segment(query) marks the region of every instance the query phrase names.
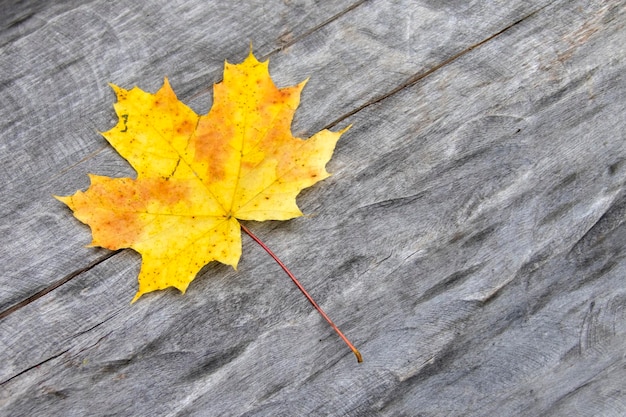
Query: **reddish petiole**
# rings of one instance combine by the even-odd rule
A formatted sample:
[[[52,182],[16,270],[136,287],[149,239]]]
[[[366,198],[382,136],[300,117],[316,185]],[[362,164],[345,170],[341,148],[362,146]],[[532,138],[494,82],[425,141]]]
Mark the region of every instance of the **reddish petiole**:
[[[302,285],[286,266],[263,242],[246,227],[242,224],[240,224],[243,231],[247,234],[267,252],[280,266],[287,274],[312,305],[330,325],[352,351],[356,357],[358,362],[362,362],[362,356],[358,350],[347,338],[333,322],[318,304],[313,299],[308,293]]]

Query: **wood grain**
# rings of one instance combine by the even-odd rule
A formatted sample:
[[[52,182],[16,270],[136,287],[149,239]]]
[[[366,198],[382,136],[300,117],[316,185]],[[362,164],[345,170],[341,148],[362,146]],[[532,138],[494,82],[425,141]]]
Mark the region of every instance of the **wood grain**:
[[[132,6],[99,1],[44,5],[22,1],[0,19],[0,209],[3,246],[0,266],[0,415],[206,416],[211,415],[553,416],[626,415],[625,373],[626,303],[626,134],[626,1],[370,1],[170,2],[151,0]],[[218,264],[207,265],[183,297],[173,289],[149,295],[130,306],[141,258],[135,252],[85,248],[91,235],[52,194],[66,195],[87,186],[87,173],[130,177],[134,173],[98,134],[116,123],[108,82],[155,91],[167,75],[179,98],[201,113],[211,108],[211,84],[220,80],[223,61],[238,62],[246,56],[251,41],[257,56],[271,58],[270,71],[281,87],[309,78],[292,130],[306,136],[324,127],[354,126],[341,140],[328,168],[334,176],[301,194],[298,201],[307,216],[291,221],[246,224],[276,252],[365,356],[361,365],[261,248],[247,238],[238,272]]]

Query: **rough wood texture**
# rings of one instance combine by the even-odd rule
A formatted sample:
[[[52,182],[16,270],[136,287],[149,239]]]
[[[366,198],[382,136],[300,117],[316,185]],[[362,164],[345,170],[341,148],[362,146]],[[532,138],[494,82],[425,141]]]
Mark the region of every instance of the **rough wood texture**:
[[[625,416],[626,256],[626,1],[613,0],[470,2],[460,0],[185,2],[151,0],[128,6],[100,0],[4,5],[0,25],[0,207],[3,248],[0,258],[0,415],[183,416],[232,415],[533,416]],[[206,267],[183,297],[173,289],[149,295],[130,306],[141,258],[133,252],[85,248],[91,234],[51,194],[69,194],[88,185],[87,173],[132,177],[133,172],[97,133],[116,124],[108,82],[155,91],[167,74],[179,97],[201,113],[211,108],[210,85],[220,79],[223,61],[240,62],[252,41],[257,56],[271,58],[270,68],[279,85],[290,85],[310,76],[293,131],[304,136],[328,125],[338,129],[352,123],[328,168],[335,175],[300,195],[299,205],[311,216],[287,222],[251,223],[250,227],[290,266],[306,287],[360,349],[366,362],[360,364],[260,247],[244,237],[244,254],[238,272],[214,263]]]

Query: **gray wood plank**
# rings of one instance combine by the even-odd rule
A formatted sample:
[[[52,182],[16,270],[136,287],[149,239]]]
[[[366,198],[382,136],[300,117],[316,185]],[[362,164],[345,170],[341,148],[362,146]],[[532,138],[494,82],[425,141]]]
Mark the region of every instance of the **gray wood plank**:
[[[626,9],[624,1],[578,2],[511,3],[503,10],[458,2],[367,2],[308,34],[273,57],[272,67],[283,85],[311,76],[294,129],[310,132],[334,120],[355,125],[340,142],[329,168],[335,175],[302,194],[299,202],[312,217],[249,225],[282,257],[365,355],[361,366],[259,247],[247,240],[238,272],[216,264],[208,266],[183,297],[168,289],[128,306],[141,259],[130,250],[118,253],[0,320],[0,409],[10,415],[391,415],[624,415],[624,344],[626,171],[625,123]],[[74,144],[49,138],[72,131],[59,127],[47,133],[41,120],[27,126],[23,118],[3,126],[3,131],[22,132],[14,141],[2,141],[3,162],[9,162],[9,150],[25,164],[4,165],[3,178],[30,167],[32,174],[3,189],[3,230],[10,250],[3,257],[13,270],[37,269],[32,277],[25,273],[23,296],[106,253],[77,247],[89,237],[62,207],[47,203],[50,192],[84,186],[84,172],[128,175],[130,170],[86,131],[112,115],[100,106],[110,95],[93,80],[94,100],[66,87],[80,106],[90,108],[89,128],[73,135]],[[157,88],[162,73],[120,59],[120,77],[151,71],[144,88]],[[194,72],[179,96],[203,90]],[[34,187],[44,177],[41,194],[19,193],[24,183]],[[231,8],[221,23],[227,29],[241,16]],[[233,56],[244,56],[247,49],[239,47],[233,34]],[[65,112],[59,107],[45,110],[58,121]],[[195,97],[197,107],[209,106],[206,93]],[[262,45],[273,45],[275,33],[264,33]],[[43,139],[52,144],[51,151],[36,153]],[[429,52],[409,60],[422,43]],[[28,240],[27,252],[18,252],[17,245]],[[135,19],[123,33],[143,24]],[[74,68],[77,80],[90,78]],[[176,74],[193,73],[186,67]]]

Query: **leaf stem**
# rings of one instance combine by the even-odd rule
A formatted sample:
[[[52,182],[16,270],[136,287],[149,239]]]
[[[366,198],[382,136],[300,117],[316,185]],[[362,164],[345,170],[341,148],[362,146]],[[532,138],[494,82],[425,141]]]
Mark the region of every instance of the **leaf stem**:
[[[318,304],[314,300],[305,289],[302,285],[281,260],[255,235],[246,227],[240,223],[242,230],[247,234],[267,252],[280,266],[287,274],[312,305],[330,325],[352,351],[356,357],[358,362],[362,362],[362,356],[358,350],[348,339],[333,322]]]

